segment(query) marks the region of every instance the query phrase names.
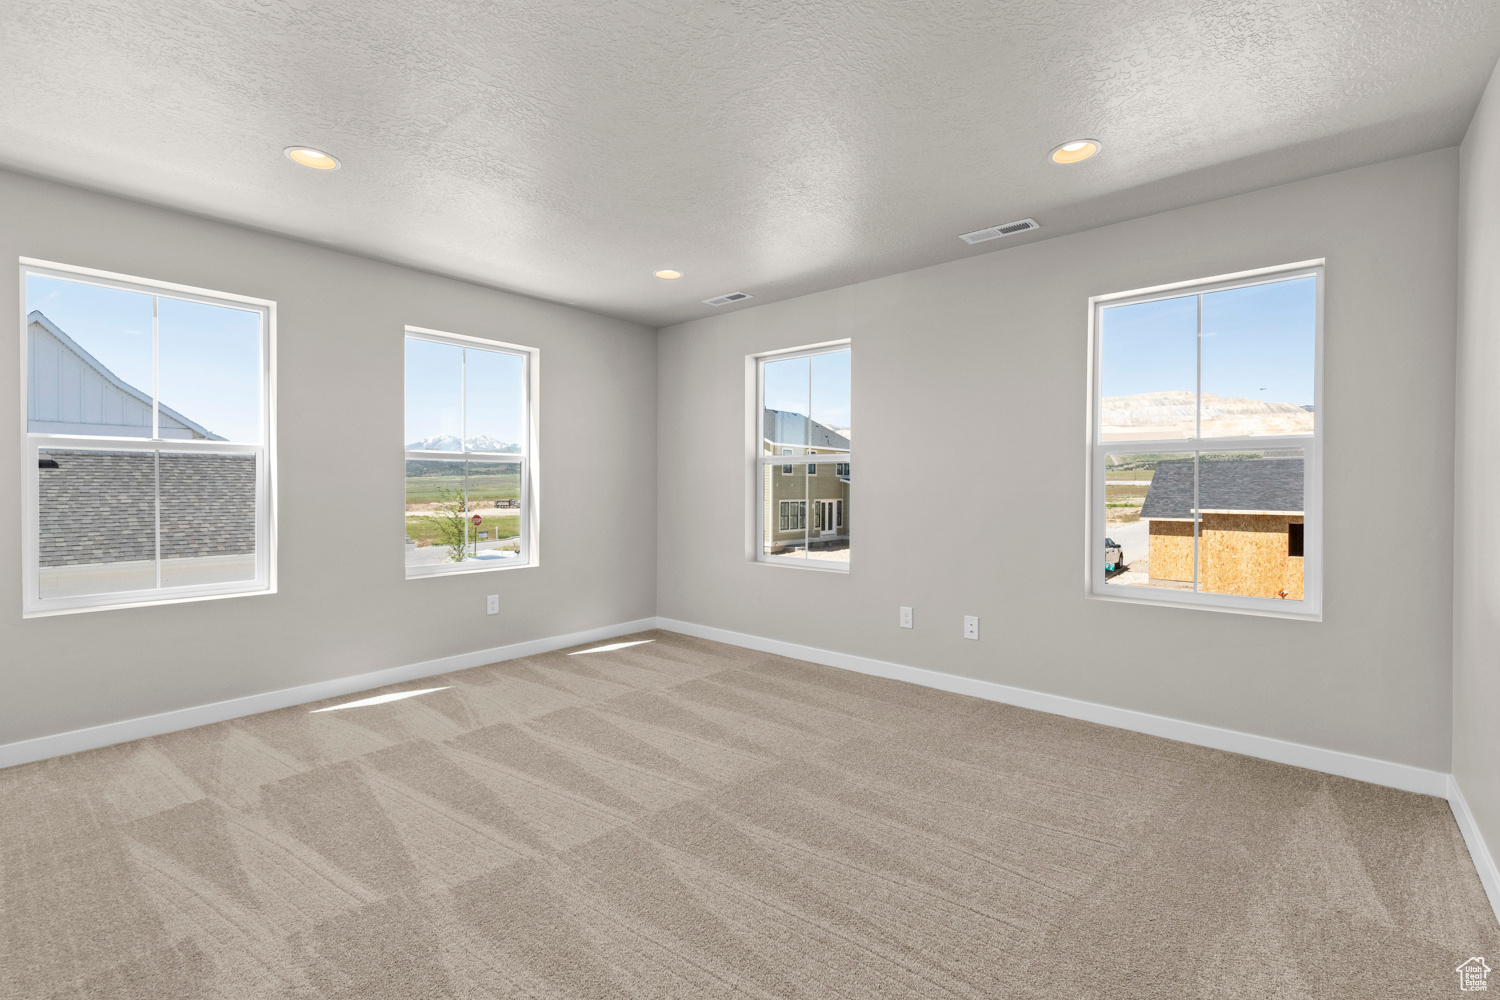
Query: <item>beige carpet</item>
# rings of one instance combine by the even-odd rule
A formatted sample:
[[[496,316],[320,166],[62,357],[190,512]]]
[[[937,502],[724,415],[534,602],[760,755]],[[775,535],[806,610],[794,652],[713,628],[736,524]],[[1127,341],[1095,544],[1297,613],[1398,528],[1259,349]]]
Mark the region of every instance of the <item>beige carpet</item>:
[[[450,689],[387,704],[315,714],[301,707],[0,771],[0,996],[7,998],[493,997],[600,998],[1336,998],[1460,996],[1454,967],[1473,954],[1500,966],[1500,934],[1446,804],[1439,800],[656,631],[645,645],[575,656],[557,652],[396,687]]]

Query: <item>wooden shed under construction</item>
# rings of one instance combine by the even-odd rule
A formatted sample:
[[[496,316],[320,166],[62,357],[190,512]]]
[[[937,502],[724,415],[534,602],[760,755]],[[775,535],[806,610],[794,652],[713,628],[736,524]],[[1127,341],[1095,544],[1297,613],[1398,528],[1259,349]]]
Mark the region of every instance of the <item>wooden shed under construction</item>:
[[[1197,582],[1200,592],[1298,600],[1303,599],[1303,458],[1254,456],[1175,459],[1157,463],[1140,516],[1149,522],[1149,577],[1156,586],[1193,585],[1195,528],[1197,545]]]

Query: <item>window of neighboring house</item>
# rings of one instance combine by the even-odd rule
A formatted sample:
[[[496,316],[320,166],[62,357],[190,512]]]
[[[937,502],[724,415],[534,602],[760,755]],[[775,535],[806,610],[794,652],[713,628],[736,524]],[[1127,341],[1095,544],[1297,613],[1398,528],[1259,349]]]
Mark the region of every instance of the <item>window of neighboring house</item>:
[[[537,350],[410,327],[406,330],[405,451],[405,561],[407,578],[536,565],[535,452],[535,387]]]
[[[757,533],[759,539],[758,560],[847,571],[850,559],[849,504],[851,348],[845,343],[778,353],[755,358],[758,376],[755,409],[759,440],[756,480],[760,497]],[[784,464],[787,456],[797,456],[797,464]],[[780,476],[771,471],[779,466]]]
[[[1093,495],[1088,565],[1091,595],[1318,618],[1321,607],[1320,527],[1322,263],[1312,263],[1093,299],[1093,419],[1090,467]]]
[[[24,614],[36,615],[274,591],[274,525],[272,376],[274,302],[62,265],[22,260],[25,312],[21,332],[25,370]]]

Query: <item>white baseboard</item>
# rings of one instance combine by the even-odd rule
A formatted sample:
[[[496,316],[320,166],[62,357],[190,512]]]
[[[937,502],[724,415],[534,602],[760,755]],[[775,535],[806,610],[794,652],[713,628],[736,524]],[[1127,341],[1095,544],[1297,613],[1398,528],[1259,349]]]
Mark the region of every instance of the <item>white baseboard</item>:
[[[659,617],[656,626],[665,630],[910,683],[1236,753],[1441,798],[1448,797],[1450,776],[1443,772],[1202,724],[966,677]]]
[[[1456,778],[1449,774],[1447,797],[1456,822],[1467,846],[1491,905],[1500,921],[1500,873],[1465,799]]]
[[[572,633],[462,654],[335,679],[0,745],[0,768],[87,750],[353,693],[511,659],[518,658],[655,628],[657,620],[649,618]]]

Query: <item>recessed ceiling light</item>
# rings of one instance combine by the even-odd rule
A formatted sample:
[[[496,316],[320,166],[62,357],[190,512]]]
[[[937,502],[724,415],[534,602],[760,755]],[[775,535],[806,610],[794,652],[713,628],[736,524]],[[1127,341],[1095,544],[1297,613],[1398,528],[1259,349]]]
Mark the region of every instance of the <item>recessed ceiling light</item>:
[[[1059,146],[1051,151],[1050,157],[1053,162],[1061,164],[1069,164],[1088,159],[1098,153],[1103,145],[1094,139],[1081,139],[1069,142]]]
[[[285,154],[295,162],[314,169],[323,170],[334,170],[340,167],[340,161],[330,154],[310,147],[298,146],[293,146],[285,148]]]
[[[655,272],[655,276],[661,279],[672,280],[682,277],[682,272],[671,269],[663,269]]]

